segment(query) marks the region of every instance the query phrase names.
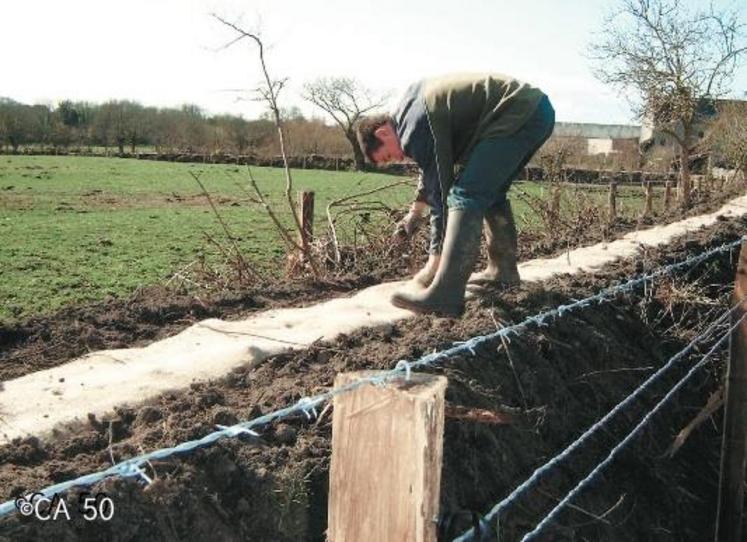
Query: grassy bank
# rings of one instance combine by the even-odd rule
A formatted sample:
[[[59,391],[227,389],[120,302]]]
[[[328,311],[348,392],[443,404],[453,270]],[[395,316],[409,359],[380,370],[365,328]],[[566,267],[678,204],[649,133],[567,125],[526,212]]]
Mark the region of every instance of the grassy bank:
[[[0,156],[0,320],[12,320],[38,313],[47,313],[67,304],[100,299],[108,295],[123,296],[142,286],[162,280],[201,255],[216,261],[218,253],[205,242],[205,233],[222,240],[226,237],[190,171],[199,175],[246,256],[270,271],[285,249],[265,212],[248,198],[246,169],[230,165],[203,165],[104,158],[32,156]],[[295,188],[316,191],[316,229],[321,232],[326,222],[325,209],[330,201],[402,179],[380,174],[310,170],[293,170]],[[282,212],[282,220],[289,224],[291,218],[284,203],[285,178],[281,169],[256,167],[252,170],[264,195]],[[512,197],[520,228],[540,227],[535,213],[518,197],[517,190],[540,196],[544,188],[534,183],[516,183]],[[412,186],[402,185],[376,195],[376,199],[393,208],[406,208],[412,195]],[[639,190],[627,189],[623,205],[630,213],[640,206]],[[591,196],[600,203],[607,196],[600,189]],[[571,201],[575,196],[569,194],[564,197]]]

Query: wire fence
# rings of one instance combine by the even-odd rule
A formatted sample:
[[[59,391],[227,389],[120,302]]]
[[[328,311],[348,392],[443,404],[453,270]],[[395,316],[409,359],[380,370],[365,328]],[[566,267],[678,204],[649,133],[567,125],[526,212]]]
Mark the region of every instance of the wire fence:
[[[383,385],[388,382],[409,377],[413,369],[427,367],[461,354],[476,355],[477,347],[501,338],[509,339],[510,335],[517,335],[533,326],[542,327],[547,325],[549,320],[563,317],[568,312],[602,303],[622,293],[631,292],[636,288],[656,279],[683,269],[689,269],[717,254],[733,251],[745,238],[719,246],[677,263],[664,266],[655,271],[604,289],[593,295],[526,318],[519,323],[503,327],[496,332],[472,338],[463,342],[456,343],[450,348],[424,356],[416,361],[399,360],[394,368],[379,375],[365,378],[311,397],[304,397],[295,404],[248,421],[229,426],[217,426],[218,430],[210,433],[199,439],[184,442],[172,447],[166,447],[130,458],[105,469],[47,487],[30,495],[48,498],[67,491],[72,488],[91,486],[107,478],[116,476],[124,478],[137,477],[149,485],[152,481],[143,468],[148,462],[164,459],[210,445],[222,439],[245,435],[258,436],[255,428],[296,415],[303,415],[310,419],[316,416],[316,407],[339,395],[347,393],[366,385]],[[16,500],[10,500],[0,504],[0,518],[16,510]]]
[[[738,320],[688,372],[685,376],[676,383],[672,388],[641,420],[630,433],[626,435],[620,443],[613,448],[605,459],[601,462],[566,495],[545,517],[532,531],[524,536],[521,542],[530,542],[536,540],[539,536],[558,516],[564,507],[594,481],[598,476],[632,440],[639,435],[644,427],[652,420],[655,414],[659,412],[697,371],[704,366],[709,359],[729,338],[733,330],[745,319],[746,313]]]
[[[635,401],[639,398],[684,358],[693,351],[698,344],[713,336],[714,332],[740,307],[744,298],[726,311],[709,326],[707,330],[696,337],[684,348],[672,357],[658,370],[612,409],[602,418],[591,426],[580,436],[555,456],[534,471],[532,475],[492,508],[484,517],[485,522],[492,522],[498,520],[501,514],[518,502],[519,498],[535,487],[557,466],[567,459],[596,433],[607,426],[611,420],[634,405]],[[747,315],[746,313],[731,327],[701,359],[672,389],[612,451],[608,457],[601,463],[564,499],[542,520],[535,529],[522,540],[534,540],[578,493],[594,480],[600,471],[609,464],[619,451],[635,438],[646,424],[651,421],[653,415],[661,409],[696,371],[703,366]],[[453,542],[465,542],[473,539],[475,534],[474,529],[470,529],[458,537]]]

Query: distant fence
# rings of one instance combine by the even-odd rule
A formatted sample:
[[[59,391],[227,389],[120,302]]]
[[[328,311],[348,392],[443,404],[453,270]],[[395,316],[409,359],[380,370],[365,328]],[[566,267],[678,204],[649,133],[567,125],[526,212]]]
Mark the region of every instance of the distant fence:
[[[190,163],[248,165],[267,167],[284,167],[282,156],[266,157],[249,154],[240,155],[221,153],[155,152],[107,152],[59,149],[23,148],[17,154],[4,149],[0,154],[72,156],[107,157]],[[673,172],[668,173],[640,171],[615,171],[567,167],[562,170],[561,177],[568,182],[586,184],[606,184],[613,180],[619,184],[639,184],[644,181],[664,182],[677,180],[677,173]],[[312,169],[334,171],[355,171],[355,163],[353,158],[310,154],[288,157],[289,166],[294,169]],[[370,171],[396,175],[418,175],[418,167],[414,164],[403,163],[372,167]],[[521,179],[540,182],[547,178],[543,168],[536,166],[527,166]]]

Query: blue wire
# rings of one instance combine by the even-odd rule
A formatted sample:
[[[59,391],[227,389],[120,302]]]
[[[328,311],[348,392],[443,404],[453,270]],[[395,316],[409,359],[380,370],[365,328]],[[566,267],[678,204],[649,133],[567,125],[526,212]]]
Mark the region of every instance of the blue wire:
[[[699,369],[704,366],[709,357],[730,337],[731,333],[744,319],[747,314],[746,312],[714,345],[697,364],[693,366],[683,378],[648,412],[628,435],[613,448],[605,459],[600,463],[561,500],[532,531],[524,536],[522,542],[533,542],[551,522],[556,519],[564,507],[584,489],[594,481],[604,468],[610,464],[621,450],[634,439],[647,424],[651,421],[653,417],[695,373]]]
[[[499,517],[501,513],[516,503],[521,496],[536,485],[559,464],[565,460],[615,417],[633,405],[636,400],[655,383],[663,377],[680,360],[694,349],[700,341],[711,336],[720,324],[733,313],[736,308],[740,306],[740,301],[714,321],[706,331],[696,337],[683,349],[673,356],[629,395],[614,407],[603,417],[593,424],[580,436],[554,457],[534,471],[529,478],[517,487],[506,497],[492,508],[484,518],[489,522]],[[474,533],[471,528],[454,541],[465,542],[471,539]]]

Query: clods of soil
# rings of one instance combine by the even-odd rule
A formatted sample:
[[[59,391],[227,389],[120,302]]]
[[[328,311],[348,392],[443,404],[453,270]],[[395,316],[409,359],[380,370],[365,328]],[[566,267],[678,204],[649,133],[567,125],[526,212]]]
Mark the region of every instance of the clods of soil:
[[[649,285],[645,291],[564,315],[545,328],[530,330],[507,343],[497,340],[480,346],[474,355],[456,357],[430,370],[448,377],[447,401],[456,407],[514,413],[510,424],[481,423],[460,418],[447,418],[441,501],[443,512],[467,510],[485,512],[634,389],[728,306],[737,260],[727,253],[697,266],[681,276]],[[59,431],[52,439],[22,439],[0,449],[0,488],[7,499],[108,466],[138,453],[200,437],[215,427],[253,418],[327,389],[339,371],[391,368],[396,359],[415,359],[424,354],[580,297],[659,265],[679,260],[742,236],[747,220],[728,220],[666,248],[609,266],[597,274],[559,278],[544,284],[499,293],[481,303],[470,303],[463,319],[452,320],[421,316],[378,328],[364,330],[303,351],[275,356],[256,369],[238,369],[221,379],[163,395],[146,405],[120,408],[107,419],[90,418],[85,424]],[[15,514],[0,521],[0,540],[60,540],[325,540],[331,409],[311,421],[301,415],[260,429],[260,437],[243,436],[149,465],[145,472],[155,481],[146,487],[134,479],[110,479],[86,490],[109,495],[116,511],[110,521],[87,522],[74,512],[70,521],[43,522]],[[704,540],[712,537],[720,446],[719,414],[695,429],[673,457],[669,452],[676,434],[691,421],[721,384],[723,353],[682,391],[670,406],[560,518],[547,533],[545,540]],[[518,540],[588,472],[685,371],[680,368],[519,501],[501,520],[502,540]],[[77,507],[79,491],[67,494],[70,509]]]

